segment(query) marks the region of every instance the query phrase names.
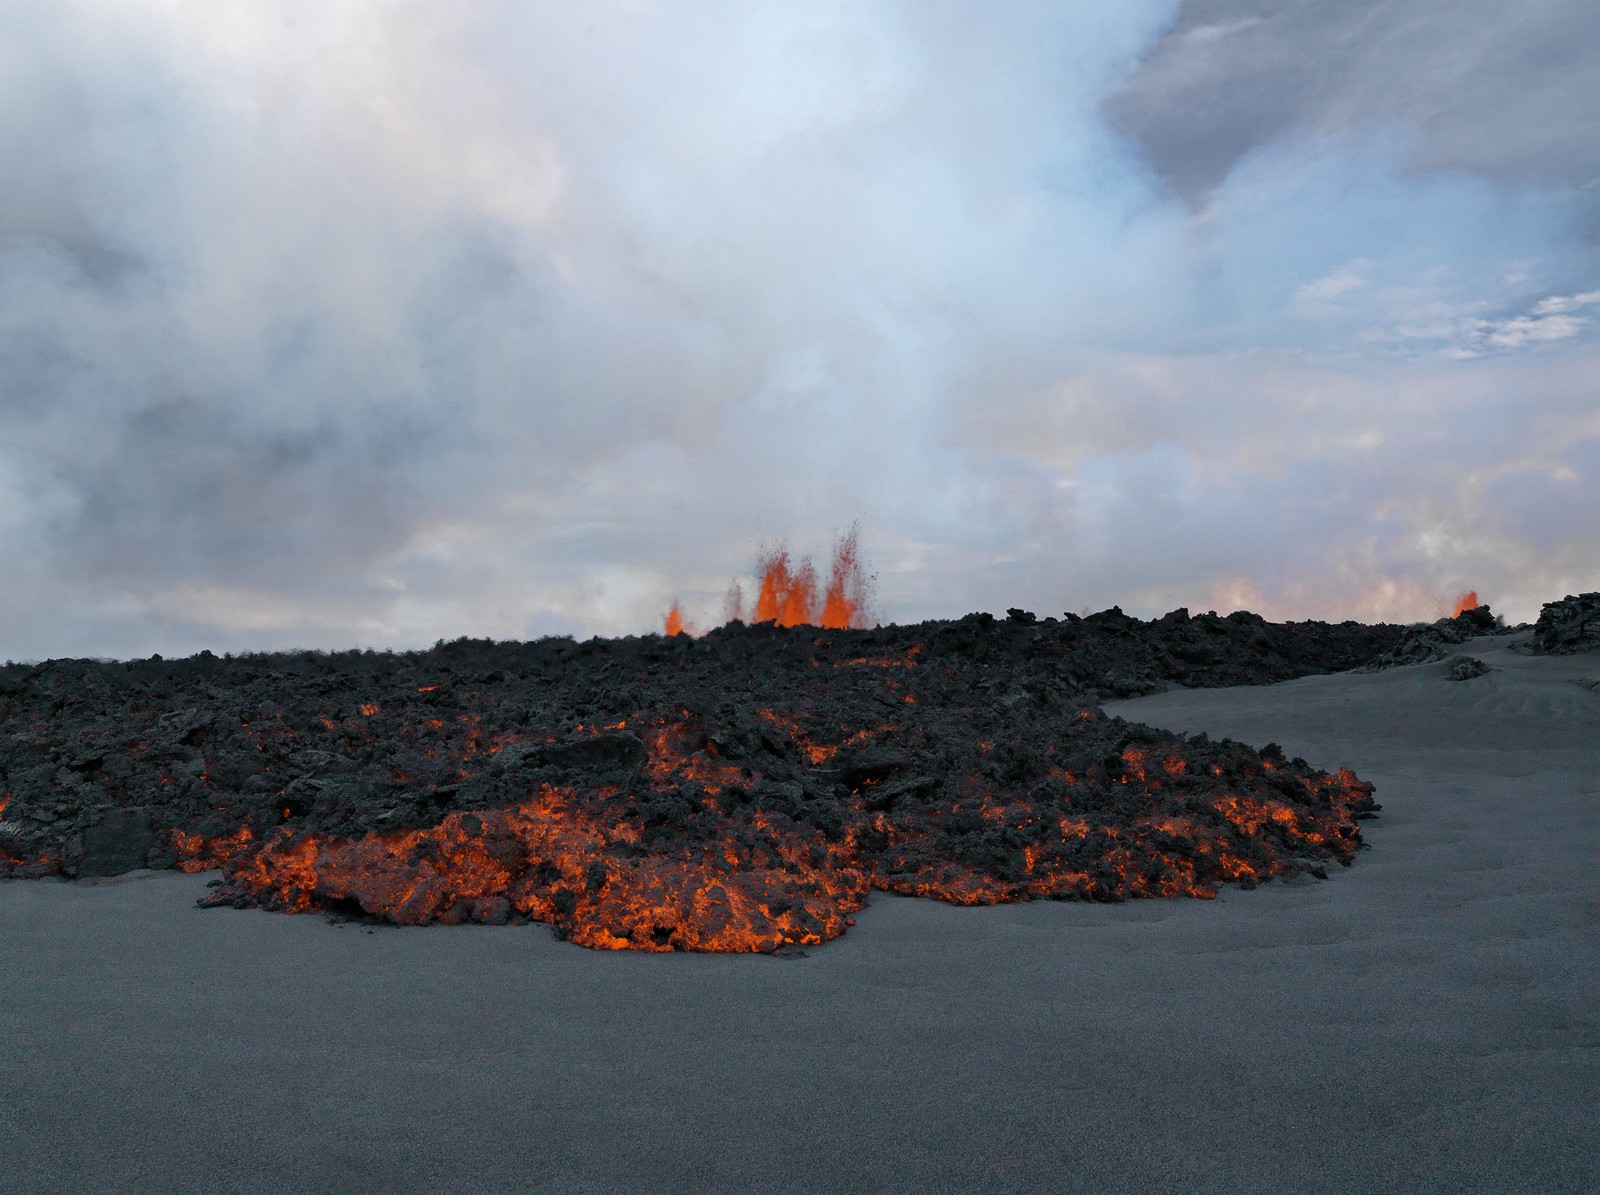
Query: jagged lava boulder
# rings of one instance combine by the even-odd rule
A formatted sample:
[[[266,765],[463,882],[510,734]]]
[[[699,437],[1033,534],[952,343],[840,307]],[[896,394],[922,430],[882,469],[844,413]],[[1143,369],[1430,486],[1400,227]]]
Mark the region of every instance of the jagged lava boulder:
[[[1546,654],[1574,654],[1600,651],[1600,592],[1587,592],[1544,604],[1535,626],[1535,640]]]

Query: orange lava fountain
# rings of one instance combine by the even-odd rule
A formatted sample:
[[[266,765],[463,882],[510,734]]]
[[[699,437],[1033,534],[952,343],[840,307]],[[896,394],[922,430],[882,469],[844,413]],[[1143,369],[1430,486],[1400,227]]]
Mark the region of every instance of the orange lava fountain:
[[[679,603],[674,601],[664,619],[663,632],[666,636],[670,637],[688,633]]]
[[[826,588],[820,587],[817,572],[809,556],[793,561],[782,545],[765,553],[757,562],[759,584],[751,622],[771,623],[779,627],[818,626],[827,629],[866,629],[871,583],[863,568],[859,550],[859,529],[853,526],[835,544]],[[724,612],[726,622],[743,621],[743,590],[737,580],[730,586]],[[664,635],[695,634],[694,629],[685,622],[679,605],[676,601],[663,620]]]
[[[1481,604],[1476,590],[1468,590],[1459,595],[1456,600],[1451,614],[1452,618],[1459,616],[1466,611],[1477,608]]]

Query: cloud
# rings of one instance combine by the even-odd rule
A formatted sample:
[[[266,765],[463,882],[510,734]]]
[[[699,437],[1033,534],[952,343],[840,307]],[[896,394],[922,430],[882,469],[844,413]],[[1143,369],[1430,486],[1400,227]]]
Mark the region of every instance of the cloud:
[[[1589,293],[1576,295],[1551,295],[1525,306],[1523,311],[1484,316],[1476,313],[1490,305],[1482,301],[1459,308],[1436,302],[1425,311],[1412,313],[1414,321],[1370,328],[1359,337],[1364,342],[1415,351],[1419,349],[1458,359],[1471,359],[1489,354],[1533,350],[1580,337],[1591,327],[1592,319],[1577,312],[1600,303],[1600,294]]]
[[[1508,356],[1461,363],[1441,357],[1314,364],[1295,352],[1106,360],[1070,383],[1070,406],[1056,393],[1037,398],[1042,441],[1071,445],[1061,470],[1076,478],[1076,502],[1068,520],[1073,551],[1025,596],[1042,605],[1055,584],[1074,595],[1073,609],[1111,604],[1157,612],[1180,605],[1220,608],[1248,590],[1253,609],[1284,618],[1422,618],[1482,577],[1495,608],[1537,614],[1538,603],[1593,576],[1593,553],[1578,529],[1600,491],[1600,425],[1592,379],[1600,353],[1593,345],[1532,359]],[[1045,413],[1058,405],[1074,435],[1053,435]],[[1081,411],[1116,411],[1115,422],[1083,423]]]
[[[1108,110],[1119,127],[1139,139],[1157,169],[1181,194],[1201,203],[1253,149],[1306,132],[1327,136],[1379,129],[1406,129],[1413,138],[1411,163],[1422,170],[1463,170],[1504,179],[1536,179],[1582,188],[1600,182],[1600,142],[1593,133],[1593,54],[1600,41],[1600,10],[1585,0],[1548,0],[1511,7],[1489,0],[1346,0],[1337,4],[1305,4],[1276,0],[1184,0],[1168,30],[1148,48],[1137,71],[1107,99]]]
[[[1580,333],[1588,324],[1587,320],[1564,314],[1525,315],[1493,320],[1475,321],[1470,333],[1468,345],[1455,351],[1462,354],[1477,354],[1490,351],[1510,351],[1572,338]]]
[[[1371,284],[1364,272],[1373,264],[1364,260],[1358,260],[1344,265],[1296,289],[1291,300],[1294,310],[1314,316],[1347,311],[1350,299],[1360,292],[1369,289]]]
[[[1563,296],[1553,295],[1541,300],[1533,306],[1531,314],[1537,318],[1542,318],[1566,314],[1586,308],[1600,306],[1600,291],[1591,291],[1580,294]]]
[[[32,164],[0,193],[0,553],[13,564],[0,600],[0,656],[423,643],[445,636],[646,631],[676,596],[703,622],[764,538],[818,554],[857,518],[887,617],[921,619],[978,608],[1199,605],[1249,590],[1279,613],[1389,610],[1460,584],[1532,603],[1538,585],[1594,584],[1595,548],[1553,511],[1548,462],[1588,478],[1597,274],[1578,149],[1533,181],[1508,167],[1433,169],[1440,129],[1399,104],[1378,132],[1296,100],[1272,127],[1228,117],[1232,146],[1200,209],[1174,199],[1151,168],[1150,146],[1107,123],[1129,94],[1186,105],[1235,44],[1291,46],[1278,10],[1139,4],[697,6],[29,0],[0,12],[0,161]],[[1515,545],[1536,518],[1559,543],[1537,561]],[[1150,87],[1167,58],[1194,78],[1168,93]],[[1520,14],[1500,22],[1512,42],[1534,36]]]

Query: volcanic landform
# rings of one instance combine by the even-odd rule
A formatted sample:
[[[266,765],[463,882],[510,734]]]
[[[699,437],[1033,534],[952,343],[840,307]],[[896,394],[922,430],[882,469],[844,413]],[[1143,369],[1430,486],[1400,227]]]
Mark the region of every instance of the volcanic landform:
[[[1356,823],[1378,810],[1370,786],[1343,769],[1333,775],[1266,747],[1171,733],[1104,715],[1095,703],[1170,688],[1262,683],[1348,668],[1422,650],[1395,625],[1268,623],[1253,614],[1173,614],[1145,623],[1117,611],[1041,620],[1025,612],[862,630],[732,622],[707,634],[509,643],[460,639],[426,651],[269,654],[119,662],[67,660],[0,668],[0,877],[96,877],[140,867],[222,870],[207,903],[377,919],[403,925],[545,921],[568,940],[607,950],[788,951],[841,935],[874,889],[974,905],[1041,898],[1096,900],[1191,896],[1349,864],[1363,843]],[[1461,637],[1497,629],[1485,606],[1435,624],[1438,634]]]

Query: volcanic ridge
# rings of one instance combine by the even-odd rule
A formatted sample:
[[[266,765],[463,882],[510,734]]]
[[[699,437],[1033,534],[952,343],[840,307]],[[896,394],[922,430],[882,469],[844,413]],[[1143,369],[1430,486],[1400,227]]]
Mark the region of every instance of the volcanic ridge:
[[[1174,613],[1145,623],[1114,609],[1083,618],[1039,619],[1023,611],[868,630],[730,623],[706,634],[512,643],[462,639],[415,653],[294,653],[129,661],[59,660],[0,669],[0,877],[95,877],[141,867],[223,871],[204,903],[377,919],[403,925],[544,921],[573,942],[608,950],[787,951],[839,936],[875,889],[972,905],[1022,900],[1197,896],[1350,863],[1362,840],[1355,822],[1376,812],[1371,786],[1345,770],[1328,775],[1278,750],[1167,732],[1104,715],[1095,703],[1170,688],[1263,683],[1366,665],[1397,645],[1398,625],[1268,623],[1257,616]],[[1486,607],[1440,623],[1477,635],[1493,624]]]

